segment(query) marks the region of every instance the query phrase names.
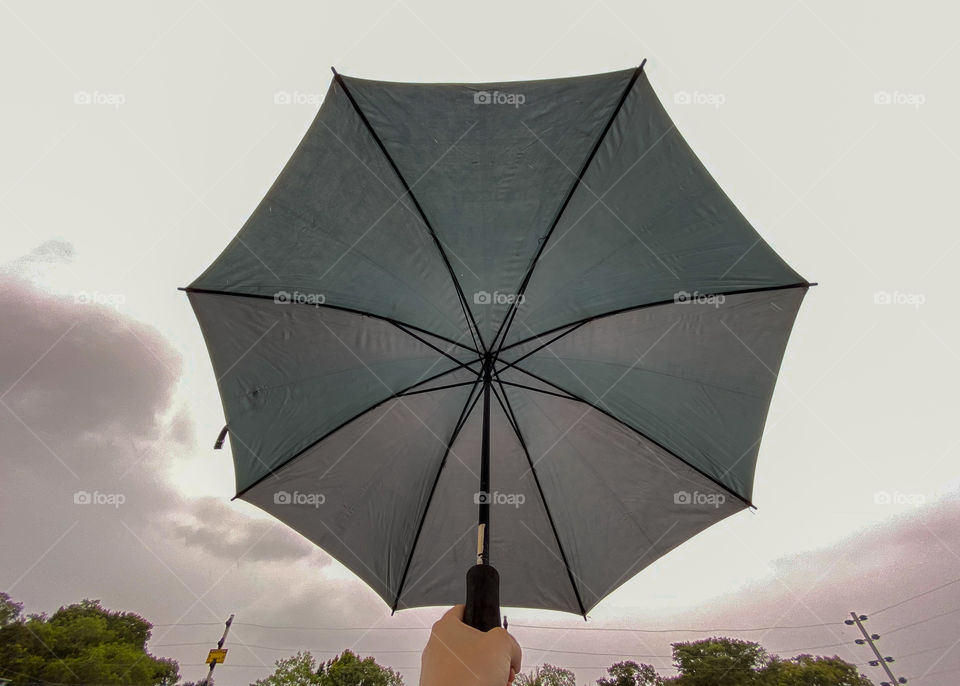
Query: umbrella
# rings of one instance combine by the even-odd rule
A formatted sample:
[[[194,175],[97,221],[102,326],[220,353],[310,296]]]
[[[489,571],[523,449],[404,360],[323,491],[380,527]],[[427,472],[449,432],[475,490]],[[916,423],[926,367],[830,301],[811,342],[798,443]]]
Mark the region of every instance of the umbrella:
[[[749,506],[762,431],[784,350],[808,283],[784,262],[749,224],[691,151],[656,97],[642,66],[633,69],[574,78],[481,84],[423,84],[374,81],[335,74],[318,113],[288,163],[232,242],[186,290],[203,333],[219,386],[235,465],[237,495],[287,524],[356,573],[394,609],[462,602],[465,570],[470,570],[466,622],[483,629],[499,624],[499,604],[583,613],[643,568],[714,523]]]

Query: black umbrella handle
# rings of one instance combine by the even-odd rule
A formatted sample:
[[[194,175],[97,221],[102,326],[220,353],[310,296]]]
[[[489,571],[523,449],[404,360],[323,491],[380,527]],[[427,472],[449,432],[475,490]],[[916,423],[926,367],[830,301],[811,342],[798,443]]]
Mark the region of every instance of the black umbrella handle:
[[[469,569],[466,576],[466,597],[463,622],[476,629],[486,632],[501,625],[499,594],[499,574],[495,568],[488,564],[478,564]]]

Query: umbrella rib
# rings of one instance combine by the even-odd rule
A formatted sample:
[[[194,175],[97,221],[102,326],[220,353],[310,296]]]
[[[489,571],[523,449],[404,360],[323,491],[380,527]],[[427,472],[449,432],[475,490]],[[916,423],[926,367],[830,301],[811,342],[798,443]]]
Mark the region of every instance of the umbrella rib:
[[[642,431],[625,422],[607,410],[534,373],[501,359],[502,362],[515,369],[570,396],[573,400],[583,403],[589,407],[605,415],[614,421],[640,436],[690,468],[750,508],[756,508],[750,501],[688,461],[666,446]]]
[[[458,280],[447,255],[436,233],[412,189],[365,114],[357,103],[341,75],[334,70],[334,78],[341,87],[358,115],[400,181],[406,193],[411,199],[435,244],[452,280],[472,337],[477,348],[483,348],[483,342],[479,327],[468,305],[461,286]]]
[[[532,355],[570,333],[579,328],[587,323],[587,321],[580,321],[562,331],[545,343],[540,345],[513,361],[514,365],[515,364]],[[545,336],[565,327],[559,327],[559,328],[541,335]],[[537,336],[534,338],[538,338],[541,336]]]
[[[460,367],[454,367],[448,370],[440,372],[406,387],[383,398],[372,405],[351,417],[312,442],[278,465],[249,485],[236,493],[232,500],[239,498],[271,476],[275,476],[286,467],[314,447],[344,427],[374,410],[389,401],[409,395],[412,389],[454,372],[459,371]],[[439,387],[425,390],[442,390]],[[473,381],[474,385],[479,381]]]
[[[438,468],[425,506],[420,516],[415,536],[400,581],[392,608],[392,614],[397,611],[405,582],[421,535],[427,514],[452,447],[464,424],[476,405],[481,395],[480,393],[475,393],[480,383],[480,376],[473,383],[473,387],[470,392],[449,440],[446,445],[443,457]]]
[[[443,385],[419,390],[413,390],[399,394],[401,396],[407,396],[431,392],[475,384],[476,380]]]
[[[496,348],[498,355],[512,324],[526,288],[539,259],[546,245],[561,219],[568,205],[580,184],[636,82],[643,70],[646,60],[645,58],[634,72],[631,77],[614,109],[572,184],[551,225],[540,244],[536,253],[528,268],[515,298],[507,315],[501,323],[491,344],[491,349]],[[502,333],[503,339],[497,348],[497,341]]]
[[[458,364],[459,367],[464,368],[472,372],[479,377],[480,373],[469,367],[469,365],[475,363],[476,359],[465,363],[459,360],[440,348],[432,344],[420,336],[407,329],[402,325],[396,323],[392,323],[397,327],[427,346],[454,362]]]
[[[499,353],[530,342],[560,331],[563,331],[546,343],[525,354],[514,361],[515,364],[580,327],[595,320],[651,307],[673,304],[677,303],[675,297],[649,303],[625,307],[589,316],[582,319],[557,326],[543,332],[535,334],[506,346],[502,346]],[[797,288],[808,288],[819,284],[805,281],[797,283],[735,290],[710,294],[703,297],[723,297]]]
[[[535,484],[549,522],[570,582],[575,594],[580,610],[581,615],[586,619],[586,610],[567,557],[559,536],[555,523],[530,454],[519,428],[518,423],[499,377],[497,377],[497,381],[501,386],[503,397],[502,401],[494,386],[494,394],[507,416],[508,420],[522,448],[530,470],[534,478]]]
[[[408,329],[414,330],[441,340],[479,355],[480,351],[455,340],[411,324],[394,319],[383,315],[338,305],[291,302],[288,305],[331,309],[374,318],[390,323],[404,330],[408,334],[413,335]],[[187,293],[193,293],[228,296],[275,301],[274,296],[256,293],[247,293],[191,287],[182,287],[178,289]]]
[[[507,385],[531,391],[575,401],[578,400],[577,398],[566,394],[526,385],[508,381],[504,381],[498,377],[498,382],[502,385]]]

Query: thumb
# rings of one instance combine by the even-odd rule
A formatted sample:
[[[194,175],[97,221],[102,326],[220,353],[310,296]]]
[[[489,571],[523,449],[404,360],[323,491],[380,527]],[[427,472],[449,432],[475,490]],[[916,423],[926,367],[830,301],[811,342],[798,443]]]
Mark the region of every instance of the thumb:
[[[510,665],[511,671],[514,675],[520,672],[522,661],[522,650],[519,644],[513,636],[503,629],[493,629],[496,631],[501,632],[507,643],[506,647],[510,658]]]

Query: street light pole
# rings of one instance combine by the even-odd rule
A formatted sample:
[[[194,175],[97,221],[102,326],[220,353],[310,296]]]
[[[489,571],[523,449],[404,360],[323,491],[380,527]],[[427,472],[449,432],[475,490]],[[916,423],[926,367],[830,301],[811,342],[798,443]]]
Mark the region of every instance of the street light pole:
[[[888,665],[888,660],[881,655],[874,642],[874,638],[868,633],[862,623],[862,621],[867,619],[866,615],[861,616],[854,612],[850,612],[852,620],[846,620],[846,624],[855,624],[860,630],[867,645],[869,645],[877,659],[877,661],[884,670],[889,678],[891,686],[893,686],[898,683],[906,683],[906,679],[898,680],[893,674]]]

